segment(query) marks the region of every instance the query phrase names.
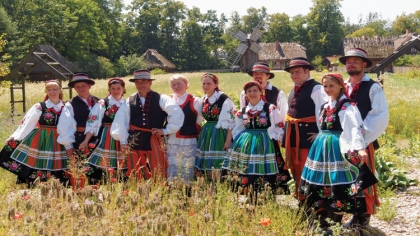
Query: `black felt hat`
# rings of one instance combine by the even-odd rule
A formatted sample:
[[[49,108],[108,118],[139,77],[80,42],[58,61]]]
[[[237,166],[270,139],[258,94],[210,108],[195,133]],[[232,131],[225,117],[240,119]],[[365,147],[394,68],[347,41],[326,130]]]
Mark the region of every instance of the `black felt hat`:
[[[73,88],[76,83],[81,82],[85,82],[89,84],[94,85],[95,83],[96,82],[89,78],[88,74],[87,74],[83,72],[77,72],[73,74],[72,81],[68,83],[68,87],[69,87]]]

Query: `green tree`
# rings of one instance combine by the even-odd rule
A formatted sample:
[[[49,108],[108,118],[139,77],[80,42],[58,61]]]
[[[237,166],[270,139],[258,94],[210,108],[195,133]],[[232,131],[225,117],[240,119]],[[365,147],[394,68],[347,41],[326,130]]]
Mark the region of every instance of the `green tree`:
[[[308,37],[307,20],[305,16],[301,15],[297,15],[292,18],[292,19],[290,23],[291,31],[291,37],[292,37],[291,41],[296,42],[306,47],[307,47],[308,43],[310,39]]]
[[[356,31],[351,34],[346,36],[347,38],[360,37],[364,35],[364,36],[369,37],[373,37],[377,34],[375,30],[375,29],[370,28],[366,27],[364,27]]]
[[[337,54],[342,40],[344,36],[341,25],[344,21],[344,18],[340,10],[342,0],[312,0],[314,5],[307,16],[308,26],[308,37],[311,39],[308,43],[307,49],[308,58],[314,58],[315,55],[320,55],[323,57],[330,55]]]
[[[398,34],[404,34],[406,31],[406,29],[410,30],[413,32],[420,32],[420,10],[419,10],[412,14],[408,14],[408,15],[404,13],[396,18],[396,19],[392,25],[392,29]]]
[[[268,14],[267,15],[267,10],[264,6],[259,9],[252,7],[247,9],[247,14],[243,16],[242,15],[243,27],[244,32],[249,34],[252,33],[254,28],[255,28],[262,20],[264,24]],[[264,26],[261,30],[260,28],[261,32],[265,30]]]
[[[284,42],[288,42],[292,41],[292,29],[290,23],[290,18],[287,14],[283,13],[276,13],[269,16],[267,32],[263,35],[263,41],[268,42],[273,42],[277,41]]]

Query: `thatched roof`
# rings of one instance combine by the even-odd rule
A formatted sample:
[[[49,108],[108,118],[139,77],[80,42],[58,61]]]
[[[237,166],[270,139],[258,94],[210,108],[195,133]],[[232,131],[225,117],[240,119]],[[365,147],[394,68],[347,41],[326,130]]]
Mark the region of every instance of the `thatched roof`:
[[[76,72],[80,70],[77,65],[69,61],[58,52],[53,46],[49,45],[36,44],[30,52],[31,55],[34,52],[41,52],[46,53],[55,60],[72,72]],[[33,71],[44,71],[46,70],[43,66],[39,66]]]
[[[177,67],[170,61],[165,57],[157,52],[157,50],[153,49],[148,49],[141,57],[145,59],[148,65],[148,69],[159,68],[165,69],[163,68],[173,69]]]
[[[349,49],[357,47],[366,50],[369,58],[384,58],[393,53],[394,49],[394,42],[399,36],[382,37],[376,36],[371,38],[366,37],[344,38],[341,46],[340,51],[341,55],[345,55]]]
[[[306,59],[306,48],[296,43],[285,42],[281,43],[276,42],[274,43],[259,43],[262,48],[262,49],[258,54],[258,58],[260,61],[277,60],[287,60],[296,57],[305,57]],[[275,45],[278,44],[277,46]]]

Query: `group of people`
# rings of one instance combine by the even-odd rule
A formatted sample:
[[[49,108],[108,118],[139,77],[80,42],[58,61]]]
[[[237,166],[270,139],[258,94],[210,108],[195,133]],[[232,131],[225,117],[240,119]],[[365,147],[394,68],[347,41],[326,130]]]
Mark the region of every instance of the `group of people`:
[[[349,212],[355,215],[348,225],[369,226],[370,215],[375,213],[379,202],[375,183],[369,186],[361,185],[370,182],[364,178],[365,168],[374,173],[374,150],[379,148],[377,140],[387,127],[389,118],[387,103],[381,86],[366,75],[363,70],[372,64],[363,48],[352,48],[339,60],[345,65],[350,78],[346,80],[339,74],[328,74],[322,77],[321,84],[309,75],[314,68],[307,59],[302,57],[293,58],[285,71],[289,72],[294,85],[288,96],[269,82],[274,76],[267,63],[257,62],[249,73],[253,80],[245,84],[240,95],[240,107],[237,111],[234,103],[219,87],[219,78],[208,72],[201,77],[202,88],[205,94],[201,99],[186,92],[190,81],[183,75],[177,74],[170,76],[169,83],[173,93],[169,95],[159,94],[151,89],[153,79],[148,70],[137,70],[129,81],[133,82],[138,92],[125,98],[125,81],[119,78],[111,78],[108,82],[109,94],[103,100],[90,94],[90,87],[96,83],[85,73],[75,73],[68,86],[75,89],[78,95],[66,102],[61,101],[61,84],[54,80],[45,82],[46,97],[44,101],[33,105],[16,131],[8,138],[0,156],[0,166],[16,174],[19,182],[31,182],[38,178],[44,180],[53,176],[65,182],[70,161],[84,159],[87,176],[92,183],[98,182],[109,169],[122,170],[126,176],[141,180],[159,176],[170,181],[180,178],[189,183],[197,177],[206,176],[214,170],[221,170],[222,175],[235,175],[239,185],[246,189],[251,185],[257,190],[266,185],[276,190],[288,191],[287,182],[293,177],[296,186],[294,196],[306,213],[315,211],[321,222],[321,226],[327,227],[326,217],[341,223],[341,212]],[[285,159],[281,153],[281,147],[285,148]]]

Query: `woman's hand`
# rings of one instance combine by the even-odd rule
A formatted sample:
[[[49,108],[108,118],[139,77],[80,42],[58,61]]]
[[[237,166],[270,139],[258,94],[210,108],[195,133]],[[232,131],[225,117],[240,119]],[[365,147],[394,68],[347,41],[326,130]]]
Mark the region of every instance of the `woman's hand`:
[[[10,137],[5,141],[5,145],[7,145],[9,142],[14,140],[14,137]]]
[[[230,139],[228,139],[225,141],[225,145],[224,143],[223,149],[227,151],[230,147],[232,143],[232,140]]]
[[[368,163],[369,159],[369,157],[365,149],[362,149],[358,151],[358,154],[361,160],[362,165],[364,163]]]
[[[79,146],[79,150],[81,151],[84,151],[88,144],[88,140],[83,141]]]

